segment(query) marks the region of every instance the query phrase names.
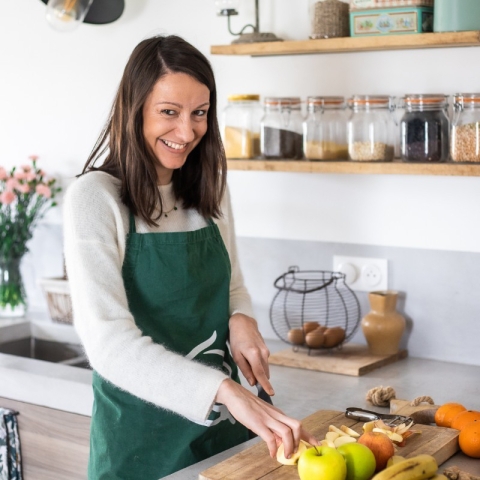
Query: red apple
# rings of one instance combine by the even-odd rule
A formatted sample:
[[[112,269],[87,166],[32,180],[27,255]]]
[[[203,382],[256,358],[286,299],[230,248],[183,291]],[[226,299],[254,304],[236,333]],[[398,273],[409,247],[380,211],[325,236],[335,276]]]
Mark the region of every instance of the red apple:
[[[365,445],[373,452],[376,462],[376,467],[375,471],[378,472],[386,468],[388,460],[394,455],[395,451],[393,443],[391,439],[386,434],[378,432],[368,432],[361,435],[358,439],[358,443]]]

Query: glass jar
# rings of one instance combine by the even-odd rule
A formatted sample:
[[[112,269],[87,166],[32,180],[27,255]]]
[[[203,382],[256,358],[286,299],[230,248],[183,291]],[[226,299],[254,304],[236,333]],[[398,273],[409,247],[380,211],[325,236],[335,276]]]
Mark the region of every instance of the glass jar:
[[[309,14],[311,21],[311,39],[345,37],[350,36],[349,11],[349,3],[341,0],[309,0]]]
[[[453,102],[454,114],[451,131],[451,157],[454,162],[480,162],[480,93],[473,94],[457,94],[453,96]]]
[[[222,118],[222,138],[227,158],[250,159],[255,158],[260,156],[260,120],[263,113],[259,100],[259,95],[247,95],[229,95],[227,105],[223,111]]]
[[[344,97],[334,96],[312,96],[307,98],[307,116],[303,124],[304,142],[304,153],[306,158],[310,160],[346,160],[348,156],[347,133],[347,122],[345,108],[345,101]]]
[[[395,107],[391,96],[353,96],[348,101],[348,105],[351,111],[347,126],[349,159],[355,161],[392,161],[394,153],[393,130],[394,121],[392,113]]]
[[[265,110],[261,122],[261,152],[263,157],[267,159],[303,159],[303,116],[301,110],[301,102],[299,97],[266,97],[264,103]]]
[[[403,104],[405,111],[400,123],[400,152],[402,161],[425,162],[443,162],[447,160],[449,155],[449,120],[447,114],[448,101],[446,95],[440,94],[430,94],[426,95],[410,94],[404,97]]]

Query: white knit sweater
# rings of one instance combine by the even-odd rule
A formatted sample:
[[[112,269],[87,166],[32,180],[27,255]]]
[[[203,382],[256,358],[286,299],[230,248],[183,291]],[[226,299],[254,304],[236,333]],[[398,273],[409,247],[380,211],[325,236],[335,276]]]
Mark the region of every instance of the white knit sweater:
[[[173,411],[194,421],[201,423],[208,417],[220,384],[226,377],[222,372],[169,351],[161,345],[153,343],[150,337],[144,336],[136,326],[132,315],[129,309],[121,272],[125,253],[126,241],[129,225],[129,211],[119,198],[119,181],[108,174],[101,172],[91,172],[77,179],[69,188],[65,196],[64,215],[65,256],[71,291],[74,315],[74,323],[92,367],[104,378],[126,391],[158,406]],[[230,295],[231,314],[239,312],[252,316],[251,300],[244,284],[237,257],[232,212],[228,191],[221,204],[223,217],[216,221],[230,257],[232,268]],[[194,209],[184,210],[181,205],[177,205],[178,209],[160,220],[158,227],[152,228],[136,217],[136,229],[138,233],[157,232],[192,231],[206,226],[207,222]],[[171,184],[159,187],[167,211],[175,204]]]

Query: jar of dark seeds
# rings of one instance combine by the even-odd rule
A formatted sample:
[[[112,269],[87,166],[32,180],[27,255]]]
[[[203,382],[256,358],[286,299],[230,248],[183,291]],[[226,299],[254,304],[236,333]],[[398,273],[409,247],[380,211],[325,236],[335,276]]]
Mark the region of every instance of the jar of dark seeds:
[[[267,159],[303,159],[303,127],[302,129],[303,118],[301,110],[301,102],[299,97],[266,97],[264,103],[264,114],[261,121],[261,132],[260,136],[262,156]]]
[[[480,93],[473,94],[457,94],[453,96],[453,101],[454,113],[451,131],[451,157],[454,162],[480,162]]]
[[[348,149],[349,159],[355,161],[392,161],[394,154],[394,144],[393,139],[394,125],[393,112],[395,107],[392,97],[381,95],[376,96],[353,96],[348,101],[348,105],[351,111],[347,126],[348,138]]]
[[[403,161],[416,162],[443,162],[447,160],[449,155],[449,121],[447,111],[448,103],[446,94],[430,94],[426,95],[416,94],[409,94],[404,97],[403,102],[405,112],[401,120],[400,154]]]

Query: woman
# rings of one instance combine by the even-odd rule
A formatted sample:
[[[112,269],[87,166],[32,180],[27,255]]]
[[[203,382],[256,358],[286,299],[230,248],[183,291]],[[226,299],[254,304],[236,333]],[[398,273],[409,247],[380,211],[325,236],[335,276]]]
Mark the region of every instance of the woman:
[[[65,252],[77,329],[93,369],[94,406],[92,416],[89,479],[157,479],[247,440],[248,429],[264,438],[273,457],[281,441],[288,456],[297,448],[300,438],[315,444],[315,438],[302,429],[301,424],[260,399],[240,385],[237,365],[251,385],[260,384],[270,396],[275,394],[269,380],[268,351],[252,317],[250,300],[238,265],[231,208],[226,187],[226,163],[216,118],[216,88],[211,65],[199,51],[176,35],[146,39],[135,48],[127,64],[108,121],[78,180],[70,187],[65,200]],[[104,156],[102,165],[95,168],[95,162]]]

